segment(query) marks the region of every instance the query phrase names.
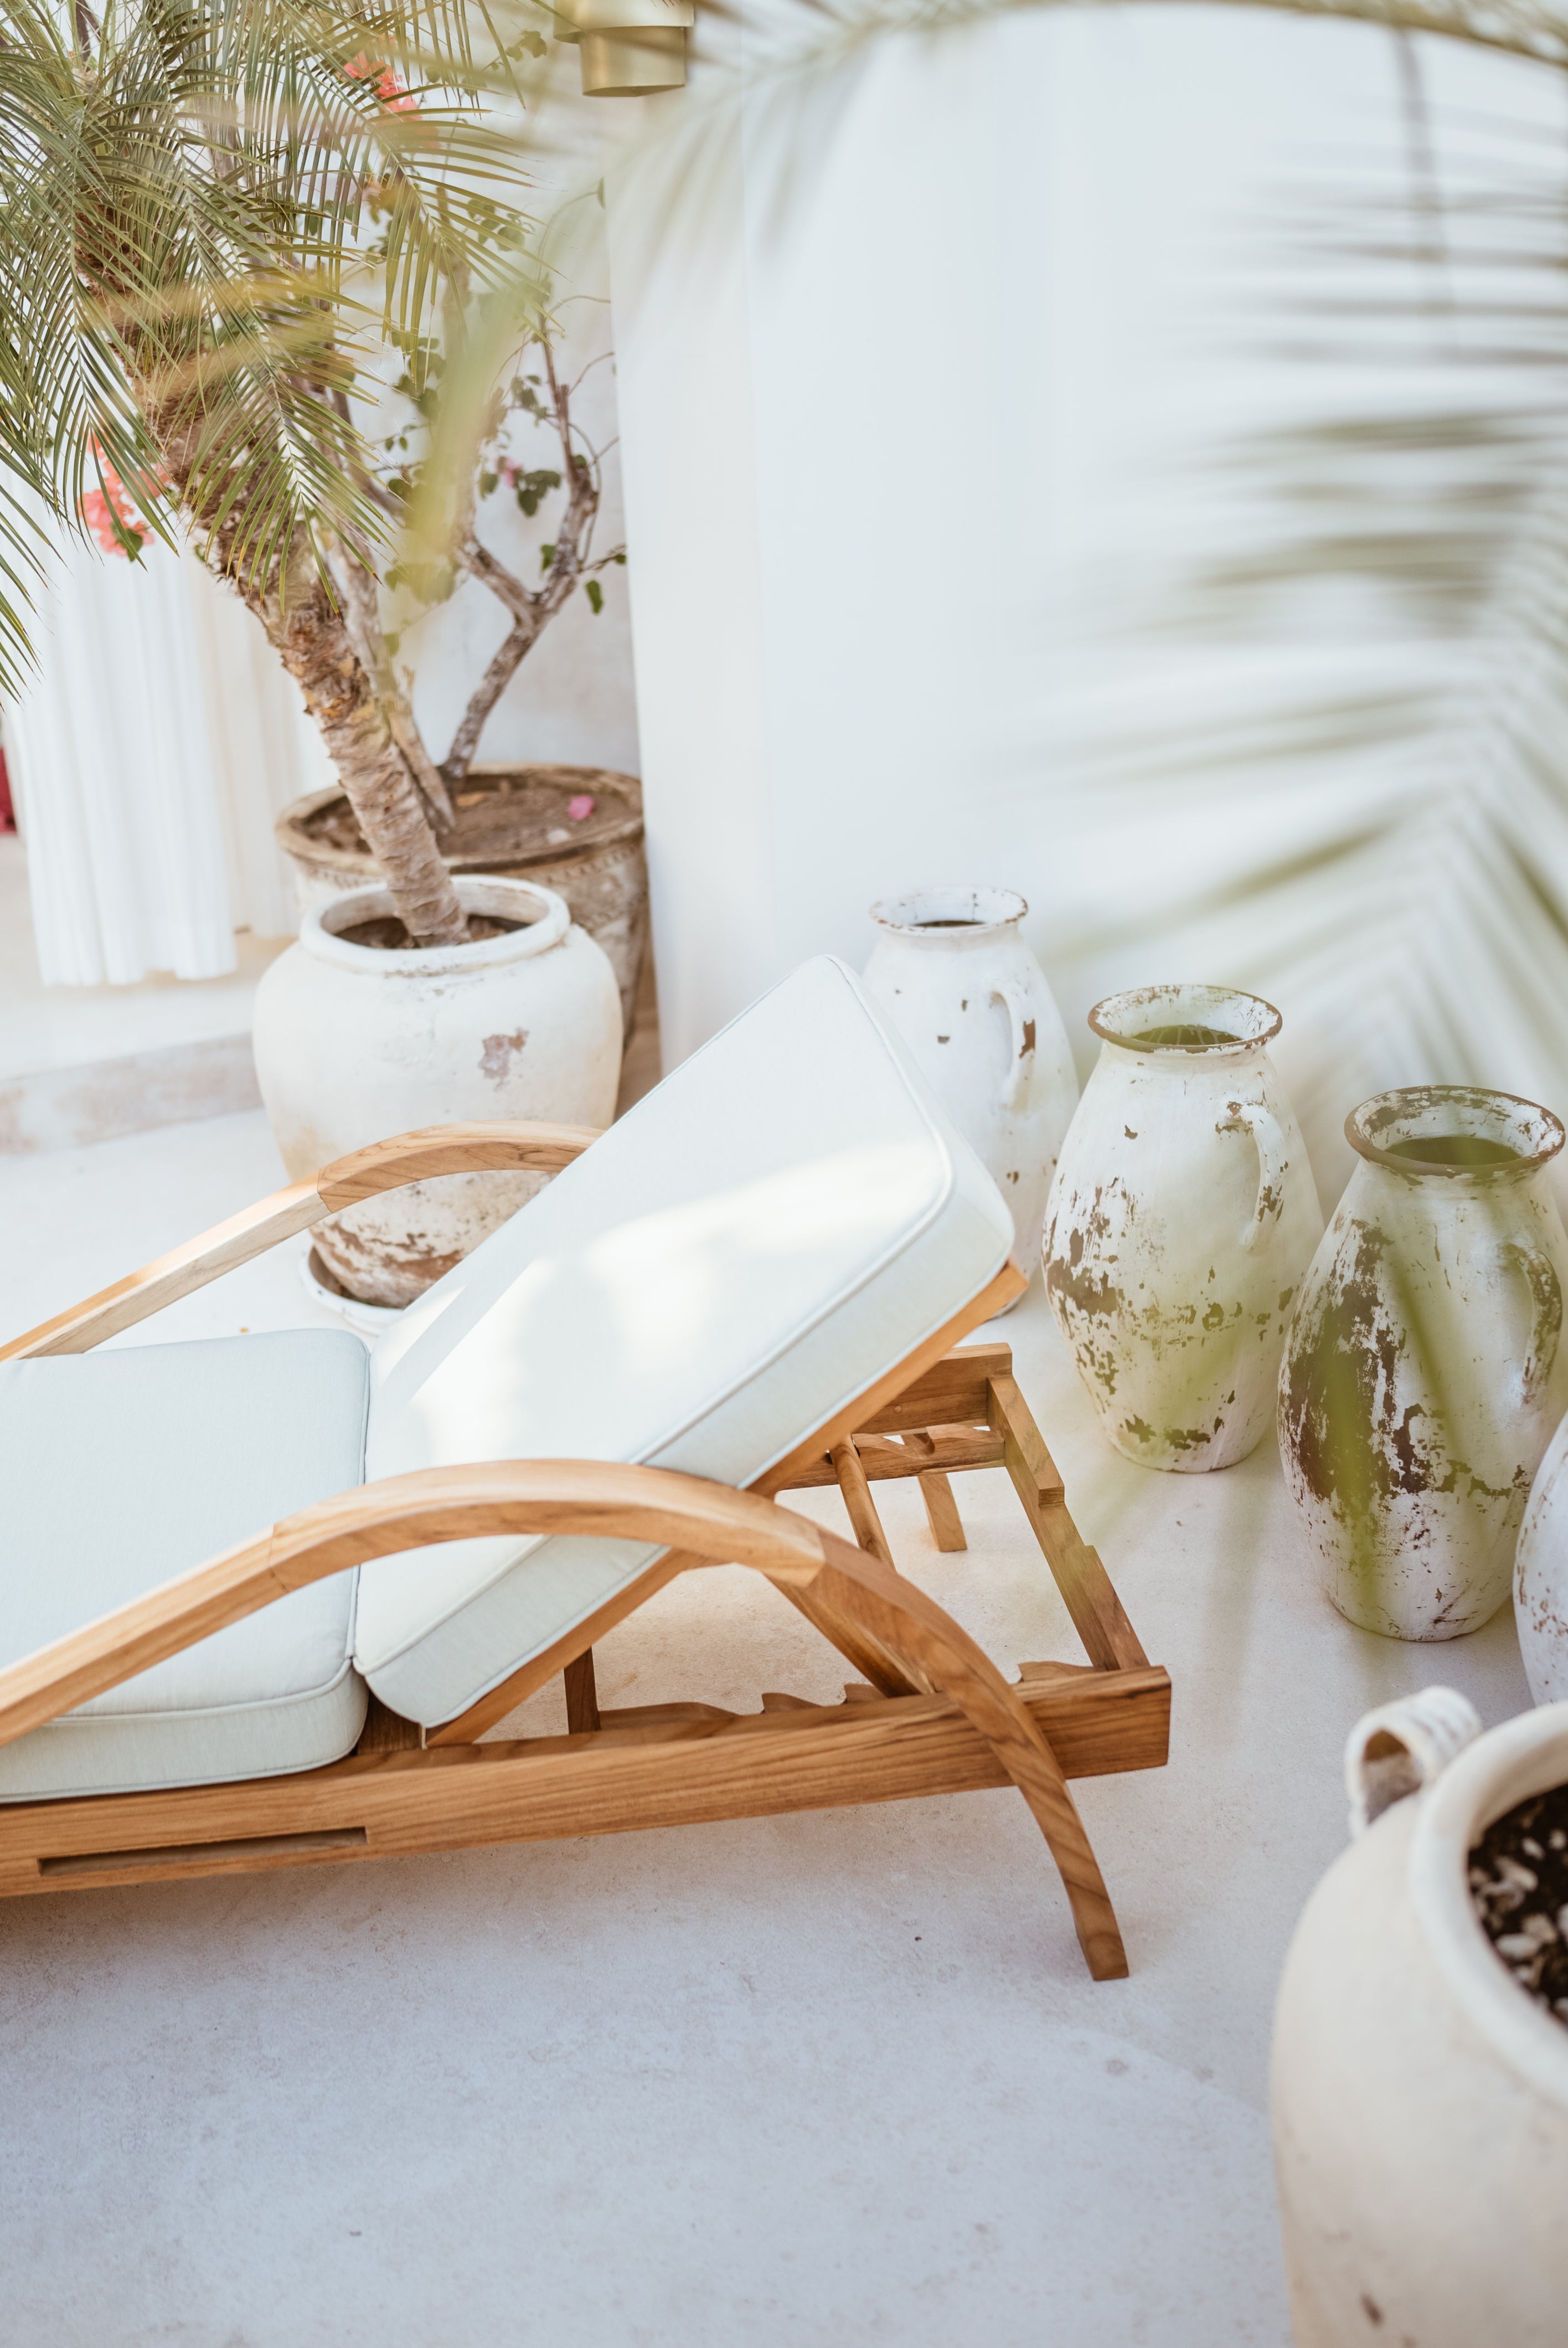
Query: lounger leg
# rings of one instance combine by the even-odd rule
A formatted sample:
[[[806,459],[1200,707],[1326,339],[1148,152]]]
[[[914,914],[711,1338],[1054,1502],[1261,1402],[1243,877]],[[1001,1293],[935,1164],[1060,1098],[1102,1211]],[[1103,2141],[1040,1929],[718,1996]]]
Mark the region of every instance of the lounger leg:
[[[597,1694],[593,1653],[591,1645],[565,1668],[563,1674],[566,1700],[569,1735],[600,1730],[601,1724]]]
[[[931,1601],[878,1561],[825,1535],[825,1570],[814,1579],[811,1594],[867,1630],[930,1685],[956,1702],[988,1742],[1030,1807],[1057,1863],[1091,1973],[1100,1980],[1126,1976],[1127,1961],[1112,1907],[1094,1855],[1054,1750],[1017,1694],[981,1650]]]
[[[931,1532],[938,1551],[949,1553],[967,1550],[967,1539],[949,1478],[938,1470],[920,1476],[918,1483]]]
[[[1009,1375],[989,1379],[988,1416],[993,1431],[1004,1439],[1004,1464],[1091,1663],[1102,1670],[1132,1669],[1146,1666],[1148,1659],[1096,1551],[1083,1541],[1066,1506],[1062,1480],[1019,1386]]]

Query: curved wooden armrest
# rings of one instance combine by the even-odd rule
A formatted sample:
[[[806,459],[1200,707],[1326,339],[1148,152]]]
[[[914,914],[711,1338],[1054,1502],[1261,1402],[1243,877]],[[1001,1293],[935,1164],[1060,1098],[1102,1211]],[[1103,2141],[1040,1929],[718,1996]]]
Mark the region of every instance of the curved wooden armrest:
[[[556,1460],[488,1463],[426,1470],[367,1485],[312,1508],[0,1673],[0,1745],[11,1741],[290,1591],[355,1565],[415,1547],[487,1535],[593,1534],[657,1544],[678,1552],[681,1566],[739,1562],[848,1618],[916,1668],[987,1740],[1030,1806],[1058,1862],[1089,1968],[1097,1979],[1124,1975],[1127,1964],[1111,1902],[1058,1761],[1018,1693],[946,1612],[887,1565],[770,1499],[673,1471],[613,1463]]]
[[[0,1361],[86,1351],[322,1219],[384,1191],[438,1176],[472,1171],[561,1170],[599,1138],[598,1130],[527,1121],[495,1121],[418,1129],[373,1145],[324,1166],[313,1178],[276,1193],[0,1348]]]

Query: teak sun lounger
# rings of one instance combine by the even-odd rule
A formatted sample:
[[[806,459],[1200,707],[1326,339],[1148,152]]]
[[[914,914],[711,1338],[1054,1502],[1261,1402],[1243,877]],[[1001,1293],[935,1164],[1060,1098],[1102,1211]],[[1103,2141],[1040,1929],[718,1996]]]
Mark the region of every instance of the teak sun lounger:
[[[1004,1210],[847,971],[807,963],[606,1135],[503,1123],[414,1133],[355,1152],[0,1350],[0,1472],[20,1499],[0,1538],[0,1618],[20,1621],[0,1654],[0,1894],[36,1893],[756,1816],[1016,1784],[1050,1846],[1093,1976],[1127,1972],[1116,1919],[1066,1780],[1166,1762],[1170,1682],[1147,1661],[1096,1553],[1081,1540],[1003,1344],[960,1342],[1020,1292]],[[319,1331],[91,1353],[106,1339],[331,1212],[436,1175],[571,1168],[407,1313],[368,1365],[357,1339]],[[834,1706],[767,1693],[755,1715],[685,1703],[600,1711],[592,1643],[680,1573],[720,1562],[758,1570],[840,1651],[859,1676]],[[1011,1685],[948,1614],[896,1570],[873,1498],[877,1481],[917,1478],[938,1548],[966,1546],[950,1476],[1003,1467],[1088,1653],[1088,1663],[1028,1663]],[[480,1744],[485,1732],[556,1673],[564,1673],[569,1734]],[[779,1505],[777,1495],[836,1484],[860,1546]],[[582,1424],[633,1457],[531,1457],[532,1443]],[[269,1531],[235,1541],[272,1494],[285,1503]],[[837,1094],[819,1081],[824,1049],[851,1063]],[[821,1137],[794,1140],[801,1098],[815,1097]]]

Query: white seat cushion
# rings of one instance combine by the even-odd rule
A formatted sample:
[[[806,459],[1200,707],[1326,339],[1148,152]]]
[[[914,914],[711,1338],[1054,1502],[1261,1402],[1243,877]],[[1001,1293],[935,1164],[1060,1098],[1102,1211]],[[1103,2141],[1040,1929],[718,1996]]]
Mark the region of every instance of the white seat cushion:
[[[366,1472],[373,1478],[421,1468],[511,1457],[591,1457],[667,1466],[746,1486],[964,1307],[999,1268],[1013,1241],[1009,1210],[851,971],[824,957],[805,964],[684,1065],[402,1317],[374,1353]],[[626,1540],[552,1537],[477,1540],[374,1561],[362,1574],[355,1652],[359,1667],[384,1703],[426,1727],[454,1717],[585,1617],[661,1552]]]
[[[14,1662],[265,1529],[277,1519],[362,1481],[368,1355],[354,1335],[315,1330],[149,1346],[0,1365],[0,1665]],[[317,1767],[351,1751],[362,1729],[367,1694],[352,1664],[356,1575],[348,1572],[290,1595],[0,1750],[0,1800],[35,1799],[229,1780]]]

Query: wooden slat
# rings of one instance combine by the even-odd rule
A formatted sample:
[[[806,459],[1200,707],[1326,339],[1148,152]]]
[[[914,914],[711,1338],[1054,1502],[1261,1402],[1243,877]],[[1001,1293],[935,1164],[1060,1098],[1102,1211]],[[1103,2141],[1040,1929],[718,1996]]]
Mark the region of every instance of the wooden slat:
[[[597,1694],[593,1652],[591,1645],[565,1667],[563,1676],[569,1735],[597,1731],[601,1724]]]
[[[1146,1666],[1147,1658],[1097,1552],[1083,1541],[1065,1505],[1061,1482],[1020,1391],[1010,1375],[990,1380],[991,1425],[1004,1437],[1005,1465],[1091,1663],[1106,1670]]]
[[[999,1467],[1004,1464],[1004,1439],[989,1430],[938,1426],[930,1430],[931,1449],[918,1452],[907,1447],[912,1429],[902,1438],[856,1434],[853,1439],[866,1476],[872,1482],[922,1477],[933,1469],[944,1475],[977,1468]],[[825,1453],[799,1470],[786,1488],[790,1491],[831,1486],[838,1481],[831,1457]]]
[[[989,1342],[970,1346],[957,1345],[876,1408],[856,1421],[856,1434],[896,1434],[909,1428],[987,1425],[989,1380],[993,1376],[1011,1374],[1012,1350],[1008,1344]]]
[[[894,1569],[894,1560],[870,1492],[868,1483],[854,1441],[847,1438],[833,1447],[831,1460],[859,1547],[879,1559],[888,1569]]]
[[[362,1733],[354,1749],[360,1755],[421,1748],[423,1743],[423,1733],[419,1726],[392,1711],[371,1693]]]
[[[355,1757],[309,1775],[177,1792],[0,1807],[0,1894],[26,1893],[266,1869],[886,1801],[1003,1786],[1008,1776],[989,1744],[952,1704],[917,1696],[608,1729],[596,1735]],[[1069,1669],[1016,1692],[1072,1777],[1163,1766],[1168,1751],[1169,1682],[1162,1670],[1101,1674]]]

